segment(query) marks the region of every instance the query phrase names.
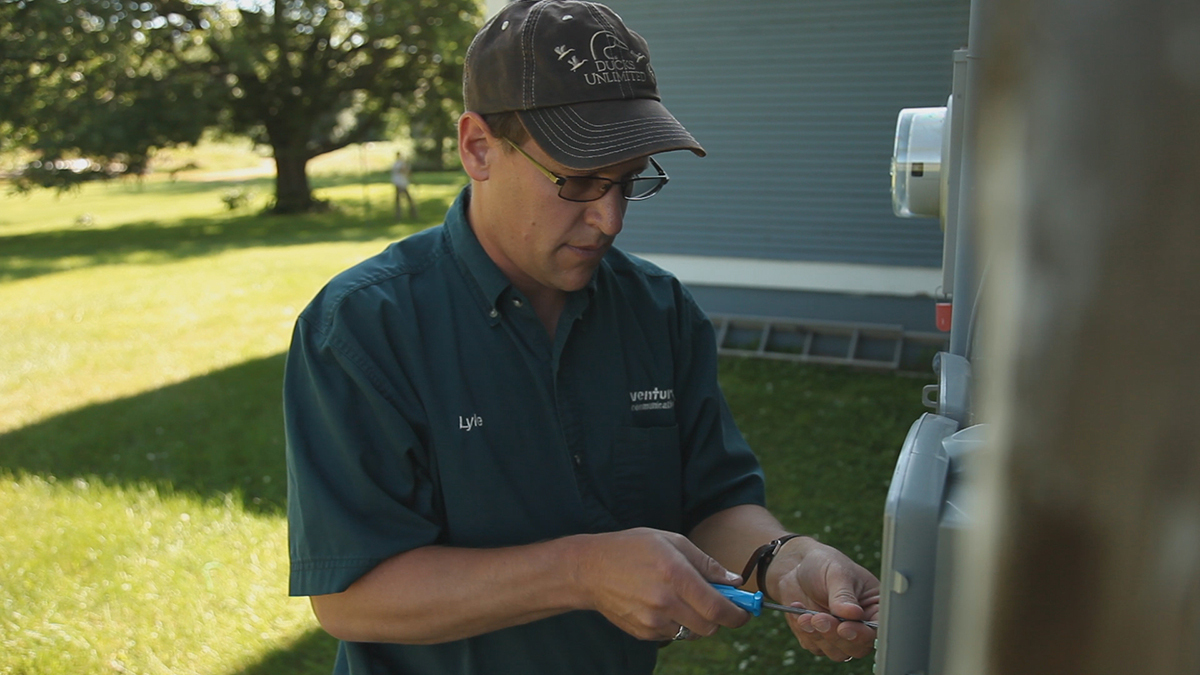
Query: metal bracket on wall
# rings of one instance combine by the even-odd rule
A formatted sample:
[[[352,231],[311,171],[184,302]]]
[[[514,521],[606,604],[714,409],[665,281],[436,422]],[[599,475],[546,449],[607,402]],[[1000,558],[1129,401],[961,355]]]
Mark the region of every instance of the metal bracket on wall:
[[[928,372],[934,356],[948,346],[947,333],[936,333],[905,331],[903,326],[845,322],[827,322],[730,315],[711,315],[711,319],[716,329],[718,352],[723,355],[733,355],[903,371]]]

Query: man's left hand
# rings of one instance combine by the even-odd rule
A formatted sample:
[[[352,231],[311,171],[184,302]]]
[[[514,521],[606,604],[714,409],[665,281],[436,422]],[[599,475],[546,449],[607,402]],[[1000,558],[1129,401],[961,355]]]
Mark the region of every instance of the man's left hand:
[[[772,563],[768,572],[769,593],[782,604],[801,607],[825,613],[814,615],[787,614],[788,625],[804,648],[817,655],[839,662],[866,656],[873,648],[877,631],[859,622],[875,620],[879,614],[880,584],[873,574],[837,550],[806,537],[788,541]],[[841,621],[836,617],[852,621]]]

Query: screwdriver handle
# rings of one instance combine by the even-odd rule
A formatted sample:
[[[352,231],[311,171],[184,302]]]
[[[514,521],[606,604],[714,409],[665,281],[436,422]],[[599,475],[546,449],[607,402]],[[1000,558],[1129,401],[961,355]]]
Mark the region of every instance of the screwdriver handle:
[[[710,584],[725,597],[741,608],[749,612],[756,617],[761,616],[763,605],[763,594],[761,591],[752,593],[748,591],[744,591],[728,585],[718,584]]]

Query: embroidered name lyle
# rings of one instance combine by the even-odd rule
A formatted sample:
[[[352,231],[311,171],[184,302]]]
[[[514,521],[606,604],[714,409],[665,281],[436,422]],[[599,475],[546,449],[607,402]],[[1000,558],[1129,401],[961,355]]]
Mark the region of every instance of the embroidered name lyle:
[[[649,410],[657,410],[672,409],[674,406],[674,394],[673,389],[656,389],[630,392],[629,393],[632,404],[631,410],[635,412]]]

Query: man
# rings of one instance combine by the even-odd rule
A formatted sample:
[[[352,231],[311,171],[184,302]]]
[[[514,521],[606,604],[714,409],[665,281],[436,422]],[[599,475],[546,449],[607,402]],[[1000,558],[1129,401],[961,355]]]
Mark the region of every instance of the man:
[[[879,585],[871,574],[828,546],[789,533],[763,508],[763,478],[718,389],[714,330],[685,289],[670,274],[612,248],[629,201],[652,197],[668,180],[651,154],[672,150],[705,151],[660,103],[646,43],[607,8],[584,1],[545,0],[511,3],[483,28],[468,51],[464,79],[465,109],[459,123],[460,157],[471,180],[442,225],[410,237],[334,279],[301,315],[288,358],[285,391],[288,448],[291,594],[310,596],[317,619],[340,643],[337,673],[651,673],[662,641],[701,637],[744,624],[750,616],[712,589],[711,582],[760,588],[773,598],[851,619],[875,618]],[[824,614],[787,617],[803,647],[838,661],[868,654],[875,632],[861,623]]]

